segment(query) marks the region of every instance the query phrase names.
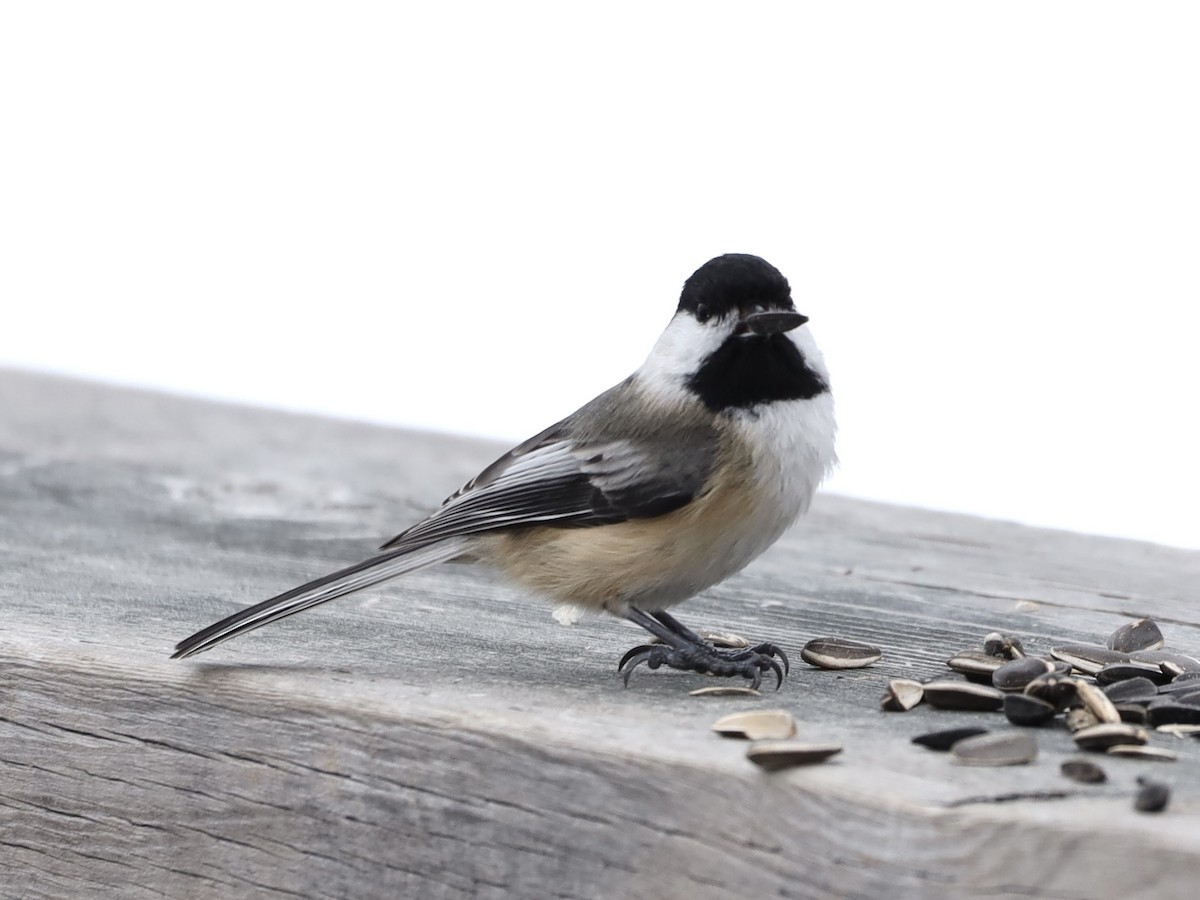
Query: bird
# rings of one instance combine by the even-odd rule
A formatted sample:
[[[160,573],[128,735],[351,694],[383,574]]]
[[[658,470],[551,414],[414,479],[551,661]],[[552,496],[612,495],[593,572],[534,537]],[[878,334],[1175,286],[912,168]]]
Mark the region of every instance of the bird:
[[[736,648],[716,646],[676,619],[668,610],[738,572],[767,549],[807,510],[817,488],[836,464],[834,408],[827,367],[781,271],[757,255],[728,253],[709,260],[685,280],[675,313],[639,369],[571,414],[507,452],[450,496],[434,512],[383,544],[375,555],[232,614],[177,643],[172,658],[190,657],[258,627],[409,572],[450,560],[494,566],[517,585],[557,603],[606,612],[642,626],[655,640],[630,649],[616,667],[626,683],[638,665],[746,679],[756,688],[770,671],[778,691],[788,670],[787,653],[771,642]]]

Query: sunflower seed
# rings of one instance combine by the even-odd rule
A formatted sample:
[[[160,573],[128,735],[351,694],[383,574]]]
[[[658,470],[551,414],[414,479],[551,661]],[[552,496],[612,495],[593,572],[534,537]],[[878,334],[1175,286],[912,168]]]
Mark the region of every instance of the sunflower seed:
[[[1152,727],[1157,727],[1163,725],[1200,725],[1200,706],[1188,705],[1177,703],[1171,698],[1164,698],[1150,703],[1147,709],[1147,723]]]
[[[1178,753],[1162,748],[1134,744],[1132,745],[1115,745],[1108,748],[1106,753],[1110,755],[1160,761],[1178,761]]]
[[[1159,685],[1157,688],[1158,693],[1164,695],[1180,695],[1200,691],[1200,680],[1189,677],[1194,673],[1186,673],[1165,684]]]
[[[1160,665],[1164,663],[1169,663],[1181,670],[1182,673],[1200,672],[1200,659],[1187,655],[1159,649],[1138,651],[1129,654],[1129,659],[1135,662],[1150,663]]]
[[[966,682],[945,680],[927,683],[923,685],[924,696],[927,702],[940,709],[993,711],[1002,708],[1004,693],[988,686]]]
[[[762,768],[771,771],[820,762],[843,751],[840,744],[805,744],[788,741],[760,741],[749,747],[746,754],[748,759]]]
[[[1007,635],[997,632],[992,632],[985,636],[983,647],[983,652],[988,655],[1010,659],[1024,658],[1025,654],[1020,640],[1014,636]]]
[[[747,686],[735,685],[714,685],[695,689],[688,693],[692,696],[731,696],[735,695],[762,696],[759,690]]]
[[[802,649],[801,656],[803,660],[816,667],[827,669],[845,669],[865,667],[879,660],[882,656],[882,651],[878,648],[865,643],[837,637],[811,639]]]
[[[958,652],[946,662],[947,666],[954,671],[967,676],[971,680],[981,683],[992,684],[992,674],[1004,663],[1003,659],[975,650],[966,650]]]
[[[1097,645],[1078,644],[1056,647],[1051,650],[1051,655],[1055,658],[1069,663],[1077,670],[1086,674],[1093,675],[1107,664],[1129,661],[1129,655]]]
[[[1056,710],[1053,705],[1041,699],[1020,693],[1011,693],[1004,697],[1003,706],[1004,712],[1009,721],[1015,724],[1025,726],[1035,726],[1043,724],[1054,718]]]
[[[1058,709],[1062,709],[1077,696],[1076,680],[1056,672],[1036,678],[1025,687],[1024,693],[1036,697],[1052,704]]]
[[[1036,678],[1051,673],[1054,668],[1052,663],[1036,657],[1027,657],[1006,662],[1001,665],[992,672],[992,685],[999,689],[1008,691],[1021,690],[1030,682]]]
[[[701,630],[697,633],[710,643],[717,647],[732,649],[741,649],[751,647],[748,639],[734,633],[718,631]]]
[[[734,737],[752,740],[789,738],[796,733],[795,722],[791,714],[784,710],[754,710],[736,713],[725,716],[718,720],[711,726],[712,730],[727,737]]]
[[[887,691],[881,700],[881,708],[886,711],[896,711],[900,712],[911,710],[923,700],[923,687],[920,682],[910,679],[894,678],[889,681]]]
[[[1169,802],[1170,796],[1170,789],[1164,784],[1139,777],[1140,788],[1135,798],[1134,805],[1136,810],[1143,812],[1159,812],[1165,809]]]
[[[968,738],[984,735],[989,733],[987,729],[972,727],[963,727],[924,734],[912,738],[912,743],[940,752],[949,751],[958,741]]]
[[[1126,723],[1138,725],[1145,725],[1147,721],[1146,709],[1144,705],[1133,703],[1115,703],[1114,705],[1121,717],[1121,721]]]
[[[1107,779],[1106,773],[1098,764],[1085,759],[1068,759],[1061,764],[1060,771],[1066,777],[1080,783],[1091,784],[1104,783]]]
[[[1037,743],[1028,732],[1008,731],[971,737],[959,741],[953,745],[951,752],[956,761],[965,765],[982,766],[1005,766],[1026,764],[1037,758]]]
[[[1164,673],[1162,666],[1146,663],[1129,662],[1107,664],[1095,673],[1095,678],[1098,683],[1105,686],[1127,680],[1131,680],[1139,677],[1151,681],[1155,684],[1164,684],[1170,681],[1171,677]]]
[[[1123,625],[1114,631],[1107,641],[1108,648],[1114,650],[1127,653],[1136,651],[1160,649],[1164,643],[1164,638],[1157,624],[1151,618],[1142,618]]]
[[[1104,689],[1105,694],[1116,704],[1125,703],[1147,703],[1158,695],[1158,687],[1151,679],[1138,677],[1107,685]]]
[[[1154,727],[1155,731],[1161,733],[1169,733],[1181,738],[1187,736],[1200,737],[1200,725],[1178,724],[1167,724]]]
[[[1077,695],[1080,701],[1096,718],[1098,722],[1119,723],[1121,719],[1111,700],[1102,689],[1093,684],[1081,681],[1076,684]]]
[[[1139,727],[1123,723],[1102,723],[1074,732],[1073,737],[1077,745],[1082,749],[1096,751],[1105,751],[1108,747],[1123,744],[1145,744],[1148,739],[1146,731]]]

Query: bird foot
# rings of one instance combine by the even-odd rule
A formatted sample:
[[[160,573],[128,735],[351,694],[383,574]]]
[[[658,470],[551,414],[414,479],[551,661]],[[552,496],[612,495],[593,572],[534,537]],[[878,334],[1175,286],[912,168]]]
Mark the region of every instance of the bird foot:
[[[763,643],[749,648],[729,649],[717,648],[707,641],[679,647],[663,644],[648,644],[633,648],[624,655],[617,667],[627,685],[633,669],[644,663],[650,669],[657,669],[662,666],[721,677],[742,676],[750,680],[752,688],[758,689],[764,672],[772,671],[777,679],[776,690],[780,687],[789,668],[788,658],[782,649],[772,643]]]

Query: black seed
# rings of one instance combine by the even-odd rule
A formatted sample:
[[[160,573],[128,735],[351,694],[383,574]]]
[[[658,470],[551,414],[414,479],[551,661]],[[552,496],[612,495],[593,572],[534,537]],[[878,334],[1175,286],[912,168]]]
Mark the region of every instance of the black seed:
[[[1133,703],[1114,703],[1122,722],[1138,725],[1145,725],[1147,722],[1147,715],[1145,706]]]
[[[1194,657],[1165,650],[1143,650],[1129,654],[1129,659],[1135,662],[1150,663],[1160,665],[1165,662],[1170,663],[1179,668],[1184,673],[1196,672],[1200,674],[1200,661]]]
[[[1022,658],[1026,655],[1019,639],[1014,636],[1004,634],[997,632],[992,632],[985,636],[983,647],[983,651],[986,655],[1008,659],[1017,659]]]
[[[1054,705],[1056,709],[1062,709],[1077,696],[1077,682],[1072,678],[1056,673],[1051,673],[1037,678],[1030,682],[1024,689],[1024,693],[1036,697]]]
[[[963,727],[929,733],[912,738],[912,743],[925,747],[929,749],[942,752],[949,751],[954,744],[963,739],[977,736],[989,733],[987,729],[972,727]]]
[[[1165,809],[1169,802],[1170,796],[1170,789],[1164,784],[1139,777],[1138,781],[1141,786],[1135,798],[1134,805],[1137,810],[1143,812],[1160,812]]]
[[[1028,657],[1006,662],[992,672],[992,683],[994,687],[1003,690],[1021,690],[1030,682],[1036,678],[1053,671],[1053,664],[1045,660],[1034,657]]]
[[[965,682],[944,680],[927,683],[923,686],[925,700],[931,705],[942,709],[996,711],[1002,708],[1004,693],[989,686]]]
[[[1115,703],[1148,703],[1158,695],[1158,687],[1152,680],[1141,677],[1137,677],[1108,685],[1104,689],[1107,696]]]
[[[1169,695],[1174,696],[1185,695],[1200,691],[1200,680],[1192,679],[1181,676],[1166,684],[1158,686],[1158,693],[1161,695]]]
[[[1014,693],[1005,696],[1003,709],[1007,719],[1017,725],[1028,726],[1035,726],[1044,724],[1054,718],[1056,710],[1053,705],[1043,700],[1026,694]]]
[[[1147,708],[1147,724],[1152,727],[1171,724],[1200,725],[1200,706],[1179,704],[1170,698],[1164,698],[1150,704]]]
[[[1122,652],[1130,652],[1144,650],[1153,650],[1161,648],[1164,642],[1163,636],[1157,624],[1151,618],[1142,618],[1119,627],[1108,639],[1107,648]]]
[[[1091,784],[1104,783],[1107,779],[1105,771],[1096,763],[1083,759],[1068,759],[1061,764],[1060,771],[1066,777],[1080,783]]]
[[[1108,664],[1095,673],[1095,680],[1102,685],[1108,685],[1137,678],[1147,679],[1157,685],[1169,682],[1172,678],[1163,672],[1162,666],[1146,663],[1131,662],[1125,662]]]

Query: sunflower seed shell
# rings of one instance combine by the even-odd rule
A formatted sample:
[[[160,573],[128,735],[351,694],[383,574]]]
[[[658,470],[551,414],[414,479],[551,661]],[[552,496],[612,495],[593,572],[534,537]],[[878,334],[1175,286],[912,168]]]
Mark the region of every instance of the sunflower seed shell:
[[[1081,681],[1076,686],[1077,694],[1080,701],[1095,717],[1098,722],[1119,723],[1121,719],[1111,700],[1102,689],[1093,684]]]
[[[825,669],[848,669],[865,667],[879,660],[882,656],[882,649],[865,643],[837,637],[816,638],[806,643],[801,652],[802,659],[811,665]]]
[[[914,680],[896,678],[889,681],[887,691],[881,700],[881,708],[886,711],[902,712],[911,710],[922,701],[924,690],[920,682]]]
[[[1090,760],[1082,759],[1068,759],[1061,764],[1060,771],[1066,777],[1080,783],[1089,784],[1105,783],[1107,779],[1106,773],[1100,766]]]
[[[1126,744],[1145,744],[1148,739],[1146,731],[1139,727],[1123,723],[1103,723],[1076,731],[1072,737],[1081,749],[1103,752],[1111,746]]]
[[[722,717],[711,726],[712,730],[723,736],[753,740],[776,739],[784,739],[793,736],[796,730],[795,721],[791,714],[784,710],[753,710],[735,713]]]
[[[1134,744],[1128,745],[1120,744],[1109,747],[1106,752],[1109,755],[1149,760],[1173,762],[1178,760],[1178,754],[1168,749]]]
[[[773,771],[820,762],[843,751],[841,745],[833,744],[805,744],[788,741],[763,741],[754,743],[747,751],[747,758],[758,766],[769,771]]]
[[[689,696],[733,696],[737,695],[754,696],[761,696],[761,691],[744,685],[713,685],[695,689],[689,692]]]
[[[1028,732],[1006,731],[967,738],[954,744],[951,750],[952,755],[957,762],[967,765],[978,766],[1006,766],[1026,764],[1037,758],[1037,743]]]
[[[1089,675],[1093,675],[1105,666],[1113,663],[1126,662],[1130,658],[1128,654],[1111,650],[1106,647],[1095,645],[1066,645],[1053,648],[1050,654],[1055,658],[1070,663],[1075,669]]]

